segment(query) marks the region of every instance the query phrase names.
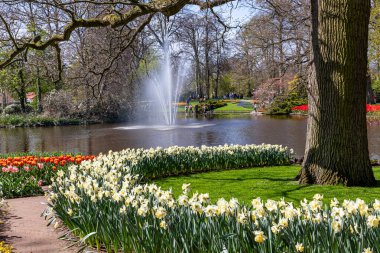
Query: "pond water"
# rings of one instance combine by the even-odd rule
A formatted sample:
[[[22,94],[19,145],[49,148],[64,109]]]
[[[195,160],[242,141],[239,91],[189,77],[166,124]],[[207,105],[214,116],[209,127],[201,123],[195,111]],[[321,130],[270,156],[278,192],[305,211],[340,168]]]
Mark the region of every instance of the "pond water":
[[[279,144],[293,148],[298,158],[303,155],[305,145],[306,117],[275,117],[256,115],[216,115],[209,117],[187,118],[182,115],[177,121],[177,127],[156,126],[151,124],[144,125],[128,124],[104,124],[81,126],[67,126],[40,128],[22,128],[0,129],[0,153],[17,152],[36,152],[45,151],[80,152],[86,154],[96,154],[110,150],[118,151],[127,148],[135,148],[166,147],[174,145],[183,146],[190,146],[234,144],[259,144],[263,143],[274,144]],[[380,124],[376,121],[369,121],[368,126],[370,156],[375,159],[380,159]]]

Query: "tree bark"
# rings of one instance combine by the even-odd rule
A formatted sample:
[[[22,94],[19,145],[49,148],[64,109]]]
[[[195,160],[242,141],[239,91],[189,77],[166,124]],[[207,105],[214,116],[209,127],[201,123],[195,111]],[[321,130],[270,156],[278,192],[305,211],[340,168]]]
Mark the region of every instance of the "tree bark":
[[[376,184],[369,157],[366,121],[366,86],[368,35],[368,29],[370,10],[370,0],[311,0],[312,25],[311,30],[311,70],[309,80],[309,113],[305,157],[302,169],[299,176],[299,184],[342,184],[348,186],[372,186]]]

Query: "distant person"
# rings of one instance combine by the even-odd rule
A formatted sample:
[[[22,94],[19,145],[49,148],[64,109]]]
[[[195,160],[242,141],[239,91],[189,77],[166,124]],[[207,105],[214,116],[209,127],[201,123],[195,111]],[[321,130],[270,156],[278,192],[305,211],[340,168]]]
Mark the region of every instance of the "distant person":
[[[202,106],[203,113],[205,114],[206,112],[206,105],[204,103]]]
[[[255,102],[253,106],[254,108],[254,110],[257,114],[257,104]]]
[[[185,113],[189,112],[188,111],[188,106],[186,104],[185,109]]]
[[[197,103],[194,107],[195,111],[196,116],[198,114],[198,110],[199,106]]]
[[[189,106],[189,113],[193,113],[193,108],[191,104]]]

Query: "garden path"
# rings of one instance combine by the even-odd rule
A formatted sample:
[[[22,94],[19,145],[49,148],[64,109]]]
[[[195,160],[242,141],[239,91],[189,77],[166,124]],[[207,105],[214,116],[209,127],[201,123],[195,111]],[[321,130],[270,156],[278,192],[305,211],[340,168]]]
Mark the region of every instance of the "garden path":
[[[22,253],[70,253],[78,251],[73,249],[66,249],[68,245],[62,240],[58,239],[59,235],[54,229],[53,226],[47,226],[47,221],[40,215],[46,207],[46,199],[43,195],[36,197],[20,198],[7,200],[9,207],[9,211],[5,226],[5,231],[0,231],[0,238],[11,244],[14,248],[15,252]]]

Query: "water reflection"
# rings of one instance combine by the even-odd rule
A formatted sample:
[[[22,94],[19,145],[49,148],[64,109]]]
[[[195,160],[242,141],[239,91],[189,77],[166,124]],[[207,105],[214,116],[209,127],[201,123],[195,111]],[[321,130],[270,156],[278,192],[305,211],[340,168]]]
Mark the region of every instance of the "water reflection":
[[[167,147],[172,145],[189,146],[236,144],[259,144],[263,143],[276,144],[292,147],[298,155],[302,157],[305,145],[306,123],[306,117],[277,117],[242,115],[216,115],[212,117],[199,116],[198,118],[183,115],[178,121],[178,125],[170,128],[157,126],[141,126],[130,124],[108,124],[84,126],[72,126],[41,128],[24,128],[0,129],[0,153],[17,152],[32,152],[47,151],[80,152],[86,154],[96,154],[110,150],[115,151],[130,147],[134,148]],[[376,159],[380,159],[380,122],[372,120],[368,124],[369,147],[371,156]]]

